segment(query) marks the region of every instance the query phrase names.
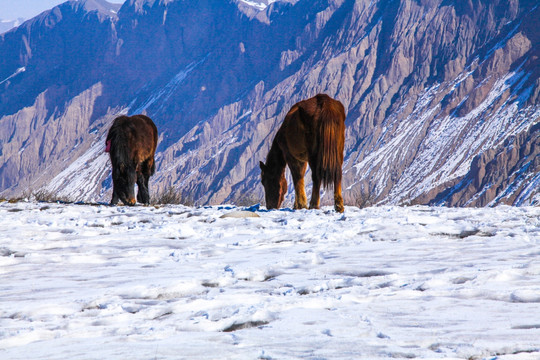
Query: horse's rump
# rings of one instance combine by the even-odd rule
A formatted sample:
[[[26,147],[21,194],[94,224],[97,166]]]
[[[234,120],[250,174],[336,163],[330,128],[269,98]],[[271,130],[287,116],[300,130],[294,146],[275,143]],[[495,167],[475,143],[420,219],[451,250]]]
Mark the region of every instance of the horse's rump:
[[[143,161],[154,157],[155,151],[157,144],[157,129],[151,119],[143,115],[136,115],[131,117],[123,116],[116,118],[109,131],[106,142],[110,153],[113,166],[126,167],[135,166]]]

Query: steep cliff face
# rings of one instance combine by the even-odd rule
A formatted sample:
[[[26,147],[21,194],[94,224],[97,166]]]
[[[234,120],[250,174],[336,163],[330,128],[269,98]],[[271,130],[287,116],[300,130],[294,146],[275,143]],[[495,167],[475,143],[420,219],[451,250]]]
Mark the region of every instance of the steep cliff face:
[[[263,199],[257,163],[265,158],[274,135],[291,105],[323,91],[343,102],[347,110],[347,138],[343,185],[346,202],[357,205],[422,203],[479,206],[502,203],[523,204],[538,202],[538,124],[540,117],[540,36],[534,27],[540,11],[535,1],[368,0],[266,1],[240,1],[236,2],[128,0],[117,13],[104,2],[95,0],[78,5],[72,1],[0,37],[0,53],[11,54],[0,60],[0,122],[0,191],[7,195],[47,185],[50,190],[83,200],[106,199],[111,185],[101,142],[109,124],[116,114],[145,112],[155,120],[161,133],[157,173],[151,182],[155,190],[173,186],[200,204],[228,202],[247,203]],[[75,33],[73,23],[84,23]]]
[[[104,59],[114,40],[114,12],[118,5],[109,4],[101,0],[90,0],[85,2],[67,2],[45,13],[0,36],[0,156],[0,188],[10,194],[18,194],[37,189],[46,184],[70,163],[87,150],[93,138],[92,134],[99,122],[94,124],[103,92],[100,64],[96,59]]]
[[[439,205],[462,206],[473,206],[485,204],[539,204],[538,188],[540,184],[540,123],[536,123],[526,131],[507,138],[503,143],[496,147],[483,152],[475,157],[467,174],[455,185],[446,184],[440,188],[444,189],[432,202]]]

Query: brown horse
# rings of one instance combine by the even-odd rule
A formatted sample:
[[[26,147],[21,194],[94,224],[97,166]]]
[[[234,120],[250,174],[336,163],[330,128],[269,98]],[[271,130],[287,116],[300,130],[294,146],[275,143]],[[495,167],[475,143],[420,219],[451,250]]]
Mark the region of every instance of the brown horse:
[[[109,152],[112,165],[113,193],[111,201],[111,205],[116,205],[120,199],[126,205],[135,205],[134,186],[136,182],[138,186],[137,200],[141,203],[148,204],[150,200],[148,185],[149,177],[155,173],[155,166],[154,157],[158,139],[158,135],[156,126],[150,118],[144,115],[135,115],[130,117],[126,116],[120,116],[115,119],[108,133],[106,143],[106,151]]]
[[[344,212],[343,199],[341,193],[342,165],[345,136],[345,110],[342,103],[324,94],[319,94],[312,98],[296,103],[287,114],[273,141],[271,148],[267,156],[266,163],[260,162],[261,174],[261,180],[265,190],[266,205],[268,209],[280,208],[287,190],[287,182],[285,178],[285,168],[288,164],[294,182],[295,194],[294,209],[307,208],[307,200],[304,184],[304,177],[308,162],[312,172],[313,188],[309,209],[318,209],[320,204],[320,192],[321,182],[326,189],[332,183],[334,187],[334,193],[335,211]]]

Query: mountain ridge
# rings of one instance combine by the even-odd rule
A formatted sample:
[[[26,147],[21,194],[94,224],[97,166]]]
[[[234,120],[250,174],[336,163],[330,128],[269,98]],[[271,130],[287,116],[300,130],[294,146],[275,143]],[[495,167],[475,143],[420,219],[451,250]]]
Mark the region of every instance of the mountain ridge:
[[[99,61],[82,57],[72,74],[86,65],[89,70],[72,85],[44,86],[40,94],[51,101],[34,102],[35,115],[25,115],[26,110],[9,115],[0,105],[0,122],[12,124],[0,139],[9,140],[12,134],[26,134],[18,142],[6,141],[0,159],[0,193],[19,193],[23,188],[47,186],[49,190],[87,199],[106,198],[110,188],[106,158],[99,146],[108,124],[119,113],[145,112],[155,120],[161,133],[157,173],[150,186],[162,191],[172,186],[200,203],[245,202],[262,200],[262,189],[258,182],[258,160],[264,160],[274,134],[288,109],[296,102],[322,91],[342,101],[347,109],[347,138],[344,168],[344,197],[349,204],[403,204],[412,203],[481,206],[508,203],[532,204],[540,201],[535,180],[540,168],[534,161],[527,168],[523,186],[511,190],[503,180],[497,191],[485,191],[485,182],[477,175],[498,173],[478,169],[478,159],[485,153],[503,153],[505,139],[523,138],[518,146],[536,148],[533,129],[539,118],[539,35],[534,30],[534,21],[540,14],[533,1],[475,1],[475,6],[447,0],[359,1],[346,0],[274,3],[259,12],[247,14],[238,3],[225,2],[215,9],[206,2],[182,1],[130,1],[121,6],[116,16],[93,20],[100,35],[90,42]],[[15,130],[17,122],[38,123],[50,128],[48,117],[61,118],[82,105],[90,108],[70,143],[80,151],[77,156],[41,146],[47,136],[32,138],[29,130]],[[35,168],[24,154],[14,155],[26,143],[42,149],[33,152],[39,158],[56,158],[47,182],[31,179]],[[27,70],[3,86],[0,97],[16,103],[11,87],[26,90],[22,83],[34,70],[26,63]],[[469,187],[454,188],[468,178],[476,178]],[[96,179],[80,192],[84,177]],[[440,201],[454,187],[453,200]],[[26,64],[12,60],[12,71]],[[504,166],[488,158],[493,170]],[[5,49],[5,37],[0,37],[0,49]],[[38,98],[35,92],[27,96],[30,100]],[[205,17],[193,17],[204,10]],[[82,156],[88,160],[82,163],[76,159]],[[511,191],[513,196],[498,196]]]

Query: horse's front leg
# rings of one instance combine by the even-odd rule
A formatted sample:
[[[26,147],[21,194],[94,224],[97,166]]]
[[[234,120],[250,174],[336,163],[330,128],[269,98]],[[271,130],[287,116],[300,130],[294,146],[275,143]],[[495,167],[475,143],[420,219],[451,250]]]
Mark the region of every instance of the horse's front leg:
[[[120,200],[119,189],[119,182],[118,178],[119,176],[116,170],[113,168],[112,174],[113,190],[112,194],[112,198],[110,202],[110,205],[117,205]]]
[[[307,167],[307,162],[303,162],[295,159],[288,159],[288,165],[292,175],[295,192],[295,198],[294,209],[298,209],[307,208],[307,197],[305,191],[304,177]]]
[[[110,200],[110,205],[117,205],[119,201],[119,197],[113,185],[113,193],[111,201]]]

